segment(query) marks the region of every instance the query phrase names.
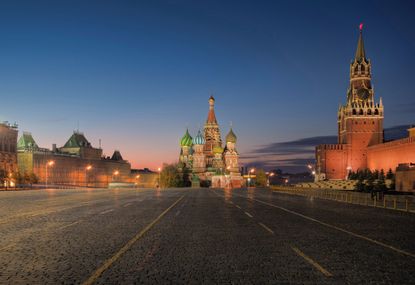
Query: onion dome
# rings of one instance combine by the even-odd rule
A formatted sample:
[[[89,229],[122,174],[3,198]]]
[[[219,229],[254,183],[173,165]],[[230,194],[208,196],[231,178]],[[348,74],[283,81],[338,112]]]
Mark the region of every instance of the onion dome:
[[[189,133],[187,129],[185,134],[180,141],[180,145],[181,147],[185,146],[189,147],[192,146],[192,138]]]
[[[221,146],[215,146],[213,149],[213,153],[216,154],[222,154],[224,150]]]
[[[226,137],[226,142],[229,142],[236,143],[237,139],[237,138],[232,129],[232,127]]]
[[[205,139],[203,135],[199,129],[197,136],[194,138],[193,139],[193,145],[204,145],[205,143]]]

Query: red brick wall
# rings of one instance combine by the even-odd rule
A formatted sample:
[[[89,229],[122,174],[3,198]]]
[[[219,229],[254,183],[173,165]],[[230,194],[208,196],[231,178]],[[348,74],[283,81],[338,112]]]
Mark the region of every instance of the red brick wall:
[[[386,171],[391,168],[394,172],[399,163],[415,163],[415,137],[411,137],[398,140],[377,145],[369,147],[367,152],[368,154],[368,168],[373,169],[379,169],[377,170],[383,169]]]
[[[325,173],[327,179],[345,179],[347,172],[347,157],[348,145],[334,144],[332,145],[321,145],[316,148],[317,166],[317,171],[320,171],[320,173]]]

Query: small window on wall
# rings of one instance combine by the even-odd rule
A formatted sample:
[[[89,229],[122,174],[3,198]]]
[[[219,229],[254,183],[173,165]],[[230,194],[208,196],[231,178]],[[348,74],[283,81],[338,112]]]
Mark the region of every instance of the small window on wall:
[[[353,115],[356,115],[357,114],[356,109],[353,109],[352,112]]]
[[[359,115],[363,115],[364,114],[362,109],[360,109],[359,114]]]

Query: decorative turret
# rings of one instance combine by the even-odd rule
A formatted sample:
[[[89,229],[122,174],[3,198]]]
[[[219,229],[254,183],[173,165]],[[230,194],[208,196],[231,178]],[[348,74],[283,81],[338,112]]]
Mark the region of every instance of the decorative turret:
[[[237,139],[236,135],[235,134],[231,128],[229,132],[226,137],[226,145],[225,149],[224,154],[225,165],[228,172],[232,173],[236,173],[239,172],[238,158],[239,156],[235,146]]]
[[[214,108],[215,100],[212,95],[209,99],[209,110],[207,119],[206,123],[204,127],[204,135],[205,139],[204,152],[206,156],[208,167],[212,166],[212,160],[214,156],[213,148],[218,146],[221,147],[222,143],[220,131],[216,118]]]
[[[206,168],[206,157],[203,151],[204,146],[205,142],[205,139],[201,131],[199,130],[197,135],[196,136],[193,140],[193,161],[192,165],[193,169],[193,173],[201,173],[205,172]]]
[[[192,158],[192,140],[193,140],[188,131],[188,129],[186,129],[186,131],[185,135],[181,138],[180,142],[181,150],[180,157],[179,159],[182,167],[180,168],[191,168]]]

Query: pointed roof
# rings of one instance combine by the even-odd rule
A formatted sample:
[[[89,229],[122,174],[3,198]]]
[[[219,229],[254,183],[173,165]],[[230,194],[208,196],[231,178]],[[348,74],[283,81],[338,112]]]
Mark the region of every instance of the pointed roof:
[[[363,24],[360,24],[359,29],[360,27],[360,32],[358,42],[356,51],[355,56],[355,60],[359,62],[366,59],[364,45],[362,33],[363,28]]]
[[[118,161],[123,161],[123,158],[120,152],[121,151],[115,150],[111,158],[111,160]]]
[[[17,148],[18,150],[33,149],[37,149],[39,148],[32,136],[32,134],[28,132],[24,132],[22,136],[20,138],[17,143]]]
[[[232,127],[226,137],[226,142],[229,142],[236,143],[237,139],[236,135],[235,134],[232,129]]]
[[[77,132],[75,131],[66,143],[65,142],[64,148],[83,147],[90,147],[91,145],[87,139],[85,137],[83,133]]]
[[[206,123],[209,124],[217,124],[217,121],[214,110],[214,104],[215,100],[213,96],[210,96],[209,101],[209,110],[207,119]]]

